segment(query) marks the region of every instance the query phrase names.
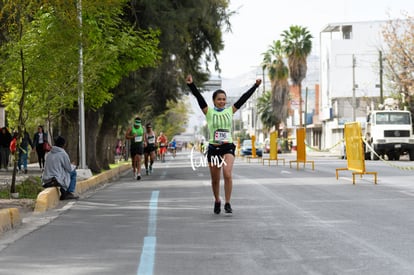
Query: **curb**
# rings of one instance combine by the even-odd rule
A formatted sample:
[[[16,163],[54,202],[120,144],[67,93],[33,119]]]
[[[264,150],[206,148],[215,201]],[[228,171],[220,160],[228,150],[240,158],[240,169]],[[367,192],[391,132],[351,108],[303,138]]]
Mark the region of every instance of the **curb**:
[[[77,182],[76,187],[76,193],[81,194],[101,184],[108,182],[122,173],[130,169],[130,164],[125,164],[116,168],[103,172],[88,179]],[[38,214],[54,208],[59,204],[59,200],[60,194],[59,189],[55,187],[46,188],[46,189],[39,193],[35,203],[35,207],[33,213]],[[22,222],[18,208],[6,208],[4,209],[0,209],[0,237],[2,233],[12,229],[20,225]]]
[[[19,212],[18,208],[7,208],[5,209],[1,209],[0,212],[0,234],[1,234],[16,227],[22,223]]]
[[[100,184],[107,182],[130,168],[130,164],[126,164],[110,170],[109,170],[82,181],[77,182],[76,187],[76,193],[81,194],[95,187]],[[60,194],[59,189],[55,187],[46,188],[46,189],[39,193],[35,204],[34,213],[42,213],[50,209],[54,208],[59,204],[59,200]]]

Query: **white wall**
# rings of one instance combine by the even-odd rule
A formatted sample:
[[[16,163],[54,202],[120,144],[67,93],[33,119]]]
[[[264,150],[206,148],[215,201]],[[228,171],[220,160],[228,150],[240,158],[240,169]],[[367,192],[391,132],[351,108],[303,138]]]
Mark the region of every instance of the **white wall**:
[[[379,96],[379,90],[376,86],[379,82],[379,51],[383,46],[383,40],[381,34],[381,29],[385,21],[374,21],[370,22],[354,22],[348,23],[330,24],[320,33],[321,47],[321,54],[320,58],[321,66],[320,88],[321,92],[321,109],[322,119],[329,119],[329,113],[328,109],[332,107],[331,100],[337,97],[350,97],[353,93],[352,89],[353,79],[353,55],[355,58],[355,83],[357,87],[355,91],[355,97],[366,97]],[[351,39],[342,39],[342,32],[330,32],[324,31],[331,27],[345,25],[352,25],[352,34]]]
[[[332,106],[332,100],[336,98],[348,98],[353,97],[353,80],[356,84],[355,93],[355,97],[380,97],[380,88],[375,86],[379,83],[379,52],[384,46],[381,30],[386,21],[373,21],[369,22],[352,22],[333,24],[328,25],[320,32],[320,42],[321,46],[320,51],[320,89],[321,97],[320,112],[320,119],[324,121],[323,134],[324,149],[335,145],[342,137],[343,125],[337,122],[342,118],[335,119],[331,119],[330,115]],[[341,31],[341,26],[352,26],[352,31],[350,39],[344,39]],[[356,121],[365,121],[365,115],[356,117]],[[355,67],[353,73],[353,55],[355,59]],[[353,115],[346,112],[347,119]],[[384,96],[390,93],[384,90]]]

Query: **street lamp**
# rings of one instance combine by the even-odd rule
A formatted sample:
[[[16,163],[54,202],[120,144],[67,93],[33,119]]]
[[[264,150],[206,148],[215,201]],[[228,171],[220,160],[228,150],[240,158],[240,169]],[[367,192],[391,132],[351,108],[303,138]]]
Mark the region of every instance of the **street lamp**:
[[[84,89],[83,66],[83,45],[82,41],[83,37],[82,32],[82,0],[78,0],[77,5],[77,12],[80,32],[79,53],[78,79],[78,93],[79,115],[79,164],[77,172],[78,175],[83,178],[88,178],[92,176],[91,171],[87,167],[86,163],[85,136],[85,121],[84,98]]]

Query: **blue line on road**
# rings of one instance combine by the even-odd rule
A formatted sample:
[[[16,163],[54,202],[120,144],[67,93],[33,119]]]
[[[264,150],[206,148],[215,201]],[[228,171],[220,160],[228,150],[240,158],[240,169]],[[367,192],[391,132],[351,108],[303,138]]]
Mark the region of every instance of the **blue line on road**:
[[[157,214],[157,210],[159,191],[153,191],[149,205],[149,209],[148,234],[144,239],[144,243],[140,259],[140,263],[138,268],[137,275],[151,275],[153,274],[155,254],[156,248],[156,228]]]
[[[159,191],[153,191],[149,205],[150,212],[149,212],[148,231],[148,236],[156,236],[156,231],[157,213],[157,209],[158,201]]]

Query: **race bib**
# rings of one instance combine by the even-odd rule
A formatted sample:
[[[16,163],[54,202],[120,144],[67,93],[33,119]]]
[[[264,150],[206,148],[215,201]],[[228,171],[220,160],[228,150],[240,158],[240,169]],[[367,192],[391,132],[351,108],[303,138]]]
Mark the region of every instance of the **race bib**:
[[[142,142],[143,138],[143,136],[136,136],[134,140],[136,142]]]
[[[230,134],[228,130],[223,129],[219,129],[214,132],[214,141],[216,142],[223,143],[228,142],[230,138]]]
[[[150,144],[154,144],[155,142],[155,137],[149,137],[148,140],[149,145]]]

